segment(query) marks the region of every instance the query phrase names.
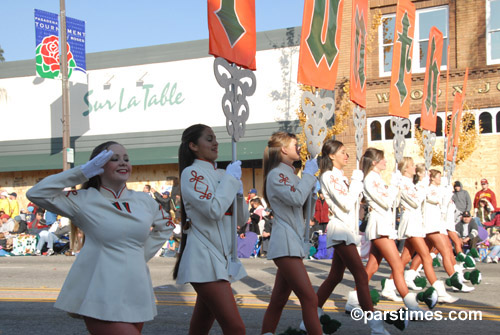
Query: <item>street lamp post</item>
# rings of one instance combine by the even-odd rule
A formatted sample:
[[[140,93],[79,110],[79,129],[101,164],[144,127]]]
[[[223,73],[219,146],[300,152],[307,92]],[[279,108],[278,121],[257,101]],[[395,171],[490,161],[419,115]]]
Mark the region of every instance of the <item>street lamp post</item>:
[[[60,46],[61,46],[60,61],[60,65],[62,77],[62,134],[63,156],[63,170],[67,170],[71,167],[68,161],[68,152],[70,148],[70,101],[69,88],[68,73],[67,50],[67,40],[66,21],[65,0],[60,0],[61,35]]]

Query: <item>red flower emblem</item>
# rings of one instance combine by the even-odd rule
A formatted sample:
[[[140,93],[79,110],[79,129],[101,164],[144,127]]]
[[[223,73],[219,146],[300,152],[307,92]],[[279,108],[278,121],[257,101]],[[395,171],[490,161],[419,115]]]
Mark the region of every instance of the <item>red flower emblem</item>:
[[[52,35],[44,38],[41,44],[40,52],[43,58],[43,62],[50,67],[51,71],[60,71],[59,50],[59,40],[57,36]],[[68,63],[73,57],[70,51],[70,47],[67,42],[67,57]]]

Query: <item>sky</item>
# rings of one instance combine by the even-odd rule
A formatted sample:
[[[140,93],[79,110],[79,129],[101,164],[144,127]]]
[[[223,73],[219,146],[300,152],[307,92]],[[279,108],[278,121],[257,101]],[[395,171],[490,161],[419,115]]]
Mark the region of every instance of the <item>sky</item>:
[[[66,0],[66,15],[86,22],[86,53],[181,42],[208,38],[207,17],[207,0]],[[0,46],[4,51],[5,62],[35,58],[34,8],[59,14],[59,0],[0,0]],[[303,0],[256,0],[256,31],[264,31],[298,26],[302,24]]]

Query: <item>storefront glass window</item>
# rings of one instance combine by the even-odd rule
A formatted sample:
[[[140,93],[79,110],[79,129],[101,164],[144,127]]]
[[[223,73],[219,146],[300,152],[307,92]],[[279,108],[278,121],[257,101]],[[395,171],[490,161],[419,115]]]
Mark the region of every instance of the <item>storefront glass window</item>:
[[[492,133],[492,117],[490,113],[488,112],[484,112],[480,114],[479,118],[480,126],[482,129],[481,133],[485,134],[488,133]]]

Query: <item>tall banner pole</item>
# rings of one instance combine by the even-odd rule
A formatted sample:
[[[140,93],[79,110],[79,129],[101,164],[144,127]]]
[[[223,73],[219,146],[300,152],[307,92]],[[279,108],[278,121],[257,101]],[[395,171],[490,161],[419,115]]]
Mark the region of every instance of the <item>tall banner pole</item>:
[[[446,172],[447,150],[447,141],[446,139],[449,135],[449,130],[450,126],[448,124],[448,104],[449,96],[448,98],[449,90],[449,80],[450,58],[450,46],[448,43],[447,52],[447,63],[446,82],[445,103],[445,112],[444,133],[444,156],[443,163],[444,161],[443,171]],[[451,177],[449,174],[448,177],[448,183],[451,179]]]
[[[209,54],[214,55],[214,72],[218,84],[226,90],[222,100],[222,109],[226,118],[226,128],[231,138],[233,162],[237,160],[237,143],[244,135],[246,125],[249,115],[249,106],[246,98],[254,94],[256,87],[256,78],[253,70],[257,69],[255,59],[256,49],[255,1],[245,0],[226,1],[222,0],[208,0],[207,4],[209,36]],[[233,276],[231,268],[238,261],[237,250],[237,195],[232,204],[231,234],[231,258],[229,276]]]
[[[304,128],[307,149],[310,157],[315,158],[321,151],[323,142],[327,135],[327,123],[333,116],[335,108],[334,95],[333,91],[335,87],[339,60],[342,16],[344,0],[332,0],[328,2],[317,0],[305,0],[304,6],[299,57],[298,75],[297,82],[302,84],[311,86],[314,94],[308,91],[304,91],[301,100],[302,109],[306,115],[306,121]],[[312,213],[313,189],[305,204],[305,223],[303,241],[306,255],[309,255],[309,232]]]
[[[69,82],[68,78],[67,41],[66,21],[65,0],[60,0],[61,35],[60,48],[61,46],[60,60],[60,64],[62,79],[62,120],[63,128],[62,126],[63,156],[63,170],[67,170],[71,167],[68,161],[68,152],[70,148],[70,105]]]

